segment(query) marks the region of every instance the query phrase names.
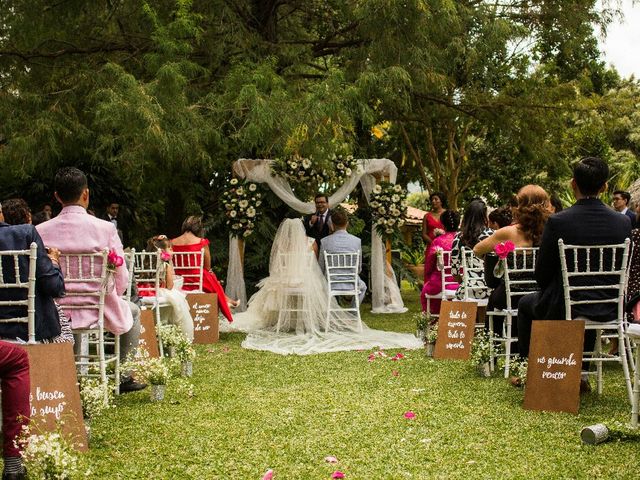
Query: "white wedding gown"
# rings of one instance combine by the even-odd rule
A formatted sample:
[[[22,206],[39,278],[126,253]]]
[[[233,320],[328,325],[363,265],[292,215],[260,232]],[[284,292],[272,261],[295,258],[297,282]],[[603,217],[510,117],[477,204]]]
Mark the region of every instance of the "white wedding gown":
[[[361,332],[356,317],[348,312],[333,313],[327,329],[326,318],[329,297],[327,283],[313,252],[300,219],[286,219],[281,223],[272,245],[270,261],[269,276],[258,283],[259,290],[249,300],[247,312],[235,314],[233,323],[221,322],[221,331],[240,331],[249,333],[242,344],[244,348],[269,351],[280,354],[308,354],[374,348],[422,348],[422,342],[413,335],[369,329],[365,324]]]

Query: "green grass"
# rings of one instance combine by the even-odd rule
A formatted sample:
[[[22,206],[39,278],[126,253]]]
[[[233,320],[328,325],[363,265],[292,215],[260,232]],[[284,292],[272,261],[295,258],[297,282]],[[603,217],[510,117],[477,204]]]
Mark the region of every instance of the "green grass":
[[[196,396],[187,400],[170,386],[164,403],[149,403],[147,391],[119,396],[116,408],[94,422],[91,449],[81,460],[92,472],[89,478],[136,478],[259,479],[271,467],[277,479],[329,479],[333,470],[342,470],[348,479],[599,478],[636,478],[640,469],[639,442],[634,438],[592,446],[582,446],[579,435],[581,427],[600,422],[628,422],[629,411],[619,366],[610,367],[605,373],[605,391],[602,397],[592,394],[583,397],[578,415],[524,411],[521,407],[524,391],[512,387],[502,378],[481,379],[468,362],[432,361],[420,351],[408,351],[402,360],[377,359],[368,363],[368,352],[347,352],[299,357],[244,350],[240,346],[243,334],[225,334],[218,344],[199,347],[193,377]],[[415,330],[410,315],[365,315],[364,320],[373,328],[410,332]],[[417,294],[406,292],[406,301],[412,313],[418,310]],[[331,455],[340,459],[337,465],[326,464],[323,457]],[[409,410],[416,412],[416,420],[407,420],[402,415]]]

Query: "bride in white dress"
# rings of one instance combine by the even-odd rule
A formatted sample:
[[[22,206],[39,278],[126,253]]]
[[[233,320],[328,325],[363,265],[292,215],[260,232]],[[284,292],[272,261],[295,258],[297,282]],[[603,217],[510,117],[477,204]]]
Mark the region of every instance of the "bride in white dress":
[[[372,348],[422,348],[422,342],[413,335],[369,329],[365,324],[361,331],[356,317],[348,312],[333,314],[327,329],[326,316],[328,301],[328,289],[326,280],[318,264],[312,246],[314,241],[306,236],[301,219],[286,219],[280,225],[272,245],[269,268],[269,276],[258,283],[259,289],[249,301],[247,311],[234,315],[234,323],[221,326],[226,330],[249,332],[241,346],[249,349],[266,350],[281,354],[306,354]]]

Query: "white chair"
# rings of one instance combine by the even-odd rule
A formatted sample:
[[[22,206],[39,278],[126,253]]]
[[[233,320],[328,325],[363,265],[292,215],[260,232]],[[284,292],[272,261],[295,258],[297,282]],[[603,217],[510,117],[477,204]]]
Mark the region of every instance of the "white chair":
[[[625,343],[624,320],[624,295],[630,240],[626,239],[623,244],[588,246],[566,245],[561,238],[558,241],[561,265],[565,306],[565,319],[585,320],[585,330],[596,330],[595,350],[591,352],[584,352],[584,361],[594,362],[596,366],[596,378],[598,395],[602,393],[602,363],[614,361],[621,362],[625,379],[629,401],[633,402],[631,383]],[[583,316],[572,315],[572,307],[579,305],[603,305],[612,304],[616,310],[616,319],[606,322],[597,322]],[[603,332],[616,332],[620,346],[618,355],[607,355],[602,353],[601,336]],[[584,299],[584,292],[594,292],[600,297],[596,299]]]
[[[324,251],[325,270],[328,287],[328,294],[326,325],[325,329],[328,333],[332,313],[339,311],[350,312],[354,314],[357,321],[358,331],[362,332],[363,326],[360,311],[360,302],[359,297],[360,293],[359,286],[360,252],[330,253]],[[340,308],[336,297],[345,296],[353,297],[353,303],[351,307]],[[337,304],[339,308],[332,306]]]
[[[115,392],[119,394],[120,376],[120,348],[119,335],[113,335],[113,339],[106,339],[104,325],[104,304],[109,281],[107,274],[107,264],[108,248],[98,253],[70,254],[61,254],[59,261],[65,280],[66,295],[61,301],[62,307],[73,320],[73,310],[89,310],[95,312],[96,323],[87,328],[74,328],[73,333],[79,341],[76,346],[76,364],[80,376],[91,377],[99,377],[103,383],[108,386],[108,377],[113,377],[115,384]],[[107,367],[112,363],[114,367],[113,373],[107,374]],[[113,353],[106,354],[105,350],[108,346],[113,348]],[[98,374],[93,371],[97,366]]]
[[[181,276],[184,281],[183,286],[194,286],[195,288],[184,293],[203,293],[204,261],[204,247],[199,252],[172,252],[172,262],[175,275]]]
[[[299,321],[301,316],[310,315],[310,310],[307,304],[307,291],[303,288],[304,276],[311,268],[311,262],[316,260],[310,251],[303,261],[306,267],[303,271],[292,274],[291,266],[300,264],[298,257],[300,253],[278,253],[278,259],[277,270],[269,273],[279,279],[279,287],[282,291],[283,304],[278,306],[278,316],[276,326],[276,334],[282,329],[288,330]]]
[[[427,308],[427,312],[430,312],[431,299],[438,299],[442,301],[446,300],[450,300],[454,298],[458,285],[457,283],[447,282],[446,278],[452,276],[451,269],[451,251],[443,251],[437,255],[441,256],[437,261],[437,268],[440,272],[442,289],[439,293],[431,295],[425,293],[424,297],[426,298]],[[430,315],[435,318],[439,317],[439,313]]]
[[[492,368],[498,356],[504,356],[505,360],[504,371],[504,377],[508,379],[512,354],[511,347],[518,339],[512,335],[513,318],[517,317],[518,309],[513,307],[518,303],[519,299],[525,295],[538,291],[539,287],[534,275],[538,251],[537,247],[516,248],[505,260],[500,260],[504,267],[504,278],[506,301],[506,308],[487,312],[490,336],[494,339],[494,316],[504,317],[503,329],[495,338],[496,342],[503,344],[505,353],[497,355],[492,349],[491,358]]]
[[[124,252],[124,263],[127,267],[127,271],[130,273],[131,277],[123,298],[128,301],[131,301],[132,293],[132,288],[134,280],[134,268],[135,250],[136,249],[132,248]]]
[[[480,306],[486,306],[491,289],[488,288],[484,282],[484,261],[476,256],[471,248],[461,247],[461,262],[463,273],[462,285],[464,294],[463,301],[471,301],[475,302]],[[479,286],[475,283],[478,279],[482,279]]]
[[[35,338],[35,308],[37,244],[32,242],[29,249],[24,250],[0,251],[0,289],[17,289],[24,290],[25,300],[0,300],[0,307],[14,307],[25,306],[27,313],[27,317],[15,317],[0,319],[0,323],[27,323],[28,331],[28,343],[32,344],[36,343]],[[26,281],[22,280],[21,274],[19,266],[21,256],[29,258],[28,269],[28,275]]]
[[[627,326],[626,335],[628,340],[635,343],[635,363],[633,383],[632,396],[631,427],[635,429],[638,427],[639,406],[640,400],[640,368],[637,367],[640,365],[640,324],[631,324]]]
[[[161,250],[159,249],[154,252],[140,251],[142,252],[134,252],[134,260],[133,273],[140,298],[145,308],[151,308],[154,314],[160,356],[164,356],[163,345],[160,335],[161,320],[160,309],[164,307],[171,307],[170,303],[162,296],[158,296],[158,292],[164,280],[166,272],[166,268],[165,264],[161,259]]]

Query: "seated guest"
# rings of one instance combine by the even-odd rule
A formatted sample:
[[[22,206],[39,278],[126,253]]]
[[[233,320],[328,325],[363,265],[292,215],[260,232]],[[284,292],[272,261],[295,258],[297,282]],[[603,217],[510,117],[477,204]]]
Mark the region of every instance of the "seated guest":
[[[446,277],[444,287],[442,284],[441,273],[437,266],[437,259],[438,251],[451,252],[453,241],[460,222],[460,216],[456,211],[450,210],[446,210],[440,214],[440,221],[444,227],[444,233],[434,238],[428,247],[425,265],[425,275],[426,281],[423,287],[421,295],[422,311],[427,312],[427,300],[424,294],[435,295],[441,292],[443,288],[450,290],[456,289],[459,286],[452,276]],[[439,314],[441,302],[438,298],[430,301],[430,314]]]
[[[154,291],[155,284],[140,284],[139,293],[141,297],[158,295],[157,296],[165,299],[170,304],[171,308],[164,308],[160,309],[161,321],[165,324],[172,324],[178,326],[182,331],[187,339],[193,341],[194,330],[193,319],[190,312],[190,308],[184,294],[180,288],[184,279],[175,276],[173,267],[171,261],[172,250],[170,240],[164,235],[157,235],[148,240],[147,245],[147,251],[155,252],[159,249],[163,252],[162,260],[164,263],[164,276],[160,286],[159,293]]]
[[[511,225],[512,221],[513,221],[512,208],[511,206],[504,206],[495,209],[489,213],[488,217],[489,221],[489,225],[490,229],[495,230]]]
[[[235,307],[239,305],[239,300],[234,300],[226,296],[225,292],[215,274],[211,269],[211,256],[209,248],[209,239],[203,238],[204,232],[204,227],[202,221],[202,217],[196,216],[190,216],[182,223],[182,234],[171,241],[172,247],[174,252],[198,252],[204,248],[203,292],[216,293],[220,310],[229,322],[233,321],[232,315],[229,306]],[[184,277],[185,281],[182,288],[187,291],[196,290],[198,286],[193,284],[192,275],[199,275],[200,269],[186,268],[178,266],[175,269],[175,273]]]
[[[113,251],[120,256],[124,256],[123,248],[114,225],[109,222],[98,219],[88,214],[86,209],[89,204],[89,190],[86,175],[76,168],[67,167],[58,171],[54,181],[56,198],[61,204],[63,208],[58,216],[37,226],[38,231],[48,246],[57,248],[64,254],[75,254],[100,252],[106,248]],[[121,359],[125,359],[138,345],[140,330],[140,309],[136,305],[121,298],[127,288],[129,278],[126,263],[116,269],[115,278],[115,287],[106,294],[104,309],[104,325],[107,330],[120,336],[120,345]],[[73,328],[89,328],[97,322],[95,310],[74,309],[71,318]],[[125,374],[119,391],[126,392],[142,389],[146,386],[135,382]],[[63,308],[68,299],[62,298],[60,302]]]
[[[54,248],[47,253],[42,239],[34,227],[28,224],[12,225],[5,223],[2,207],[0,204],[0,251],[29,249],[32,242],[37,244],[36,278],[35,317],[35,335],[37,341],[53,340],[61,335],[61,327],[58,311],[54,302],[54,298],[63,296],[65,291],[63,276],[58,263],[59,251]],[[0,323],[0,338],[14,340],[18,338],[27,341],[28,337],[28,323]],[[5,307],[0,313],[0,318],[27,317],[27,310],[25,306]],[[2,264],[4,275],[8,282],[14,281],[13,258],[3,257]],[[22,300],[26,299],[26,293],[21,296],[13,289],[1,289],[0,294],[0,300]],[[19,260],[20,275],[23,282],[28,282],[29,262],[28,256],[21,256]]]
[[[46,221],[50,219],[51,218],[47,216],[46,212],[41,211],[36,213],[32,215],[31,223],[35,226]]]
[[[30,224],[32,219],[28,205],[23,199],[15,198],[7,200],[3,203],[4,213],[6,223],[12,225]],[[43,339],[42,343],[56,343],[67,342],[74,343],[70,320],[61,308],[58,303],[54,301],[55,306],[58,314],[61,328],[61,334],[51,339]],[[49,249],[48,256],[57,262],[59,251],[56,249]]]
[[[565,310],[560,256],[558,240],[562,239],[567,245],[609,245],[622,243],[631,236],[631,223],[629,218],[610,209],[597,198],[606,189],[609,172],[608,165],[598,157],[585,157],[574,165],[571,184],[576,200],[573,206],[549,217],[542,234],[535,272],[535,276],[541,291],[520,298],[518,316],[519,344],[520,356],[528,357],[532,322],[536,320],[556,320],[565,318]],[[607,304],[575,304],[572,309],[572,316],[584,316],[594,321],[603,322],[614,320],[617,314],[616,302]],[[602,299],[607,293],[598,289],[591,289],[576,292],[576,300],[585,300]],[[585,332],[585,351],[593,351],[595,343],[595,332],[590,330]],[[581,386],[583,390],[589,390],[588,382],[584,378]],[[597,286],[601,279],[593,277],[593,286]]]
[[[319,262],[322,272],[325,273],[326,269],[324,256],[324,252],[333,253],[360,252],[358,273],[362,270],[362,262],[361,239],[347,232],[348,222],[348,216],[342,209],[332,210],[331,216],[334,233],[323,238],[320,244],[319,255]],[[358,278],[359,303],[363,302],[367,287],[365,283],[362,279]],[[336,290],[341,290],[340,284],[336,284],[331,287]],[[350,288],[346,284],[344,288]]]
[[[26,472],[24,468],[19,447],[15,443],[21,432],[23,426],[27,426],[30,413],[30,383],[28,355],[24,349],[10,343],[0,341],[0,368],[2,415],[3,454],[4,466],[2,480],[22,480],[26,478]]]
[[[471,201],[465,210],[460,231],[455,236],[451,249],[451,270],[455,281],[462,283],[463,279],[462,252],[462,247],[470,251],[477,243],[492,234],[492,230],[487,225],[487,207],[483,200],[476,198]],[[465,285],[461,284],[456,291],[456,299],[461,300],[467,297],[475,299],[484,299],[490,294],[483,277],[479,272],[482,271],[483,264],[482,260],[476,257],[471,257],[472,264],[467,276],[467,280],[469,288],[465,289]]]
[[[479,256],[493,254],[495,246],[499,243],[511,241],[516,248],[529,247],[538,247],[541,241],[542,233],[545,224],[552,211],[549,195],[542,187],[535,185],[526,185],[520,189],[516,197],[516,205],[513,211],[514,223],[498,230],[489,237],[478,243],[474,249],[474,253]],[[487,283],[496,285],[490,296],[486,311],[498,310],[506,308],[506,292],[503,278],[497,279],[493,276],[493,268],[487,268],[484,273],[489,276]],[[494,319],[494,327],[496,332],[502,332],[503,318],[497,315]],[[512,336],[517,337],[517,325],[513,322],[512,331]],[[521,296],[512,296],[516,304],[511,303],[513,308],[517,308],[517,301]],[[497,262],[489,262],[487,257],[487,262],[494,266]],[[496,255],[492,259],[497,260]]]

